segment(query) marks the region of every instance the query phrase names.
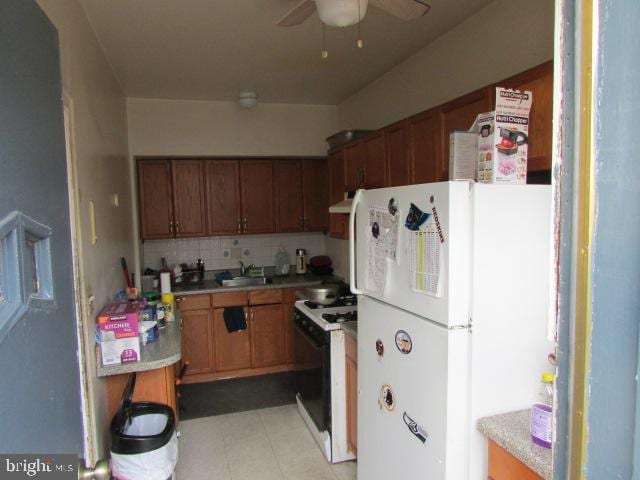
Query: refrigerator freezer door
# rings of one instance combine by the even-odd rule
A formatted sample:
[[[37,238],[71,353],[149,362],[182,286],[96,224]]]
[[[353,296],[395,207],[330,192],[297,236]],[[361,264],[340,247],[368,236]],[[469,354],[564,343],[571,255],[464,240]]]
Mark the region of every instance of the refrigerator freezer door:
[[[452,480],[466,480],[467,436],[467,378],[469,351],[469,329],[448,330],[438,325],[365,296],[359,305],[358,362],[358,478],[371,480],[401,478]]]
[[[352,286],[366,295],[411,312],[446,326],[465,326],[469,324],[470,258],[471,223],[470,218],[470,182],[445,182],[363,191],[353,206],[355,213],[355,233],[351,238],[355,268],[355,283],[351,280]],[[390,212],[395,212],[393,228],[389,228]]]

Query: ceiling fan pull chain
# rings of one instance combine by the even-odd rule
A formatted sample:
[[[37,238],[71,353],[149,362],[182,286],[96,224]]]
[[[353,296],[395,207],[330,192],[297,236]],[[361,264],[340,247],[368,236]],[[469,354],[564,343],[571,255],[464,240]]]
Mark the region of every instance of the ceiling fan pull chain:
[[[322,23],[322,41],[323,47],[321,55],[321,57],[324,61],[328,56],[328,52],[326,48],[326,40],[325,25],[326,24]]]
[[[363,43],[361,33],[361,24],[362,20],[361,13],[361,0],[356,0],[358,3],[358,34],[357,47],[359,48],[363,48]]]

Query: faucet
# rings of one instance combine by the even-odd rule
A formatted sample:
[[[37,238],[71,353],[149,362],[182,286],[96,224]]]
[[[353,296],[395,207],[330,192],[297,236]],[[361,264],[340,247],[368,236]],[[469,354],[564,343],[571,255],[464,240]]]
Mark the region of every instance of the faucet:
[[[255,265],[251,264],[245,267],[244,263],[243,262],[239,260],[240,266],[240,276],[245,277],[248,271],[255,267],[253,266]]]

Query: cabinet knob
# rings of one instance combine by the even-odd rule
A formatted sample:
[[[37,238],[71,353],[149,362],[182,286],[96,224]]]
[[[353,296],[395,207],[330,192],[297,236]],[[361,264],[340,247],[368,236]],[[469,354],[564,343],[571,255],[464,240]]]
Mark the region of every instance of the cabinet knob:
[[[169,222],[169,230],[172,235],[174,233],[173,222]]]
[[[241,233],[242,227],[242,223],[240,218],[238,218],[237,221],[237,232],[240,233]]]
[[[245,216],[243,219],[243,228],[246,232],[247,226],[247,219]]]

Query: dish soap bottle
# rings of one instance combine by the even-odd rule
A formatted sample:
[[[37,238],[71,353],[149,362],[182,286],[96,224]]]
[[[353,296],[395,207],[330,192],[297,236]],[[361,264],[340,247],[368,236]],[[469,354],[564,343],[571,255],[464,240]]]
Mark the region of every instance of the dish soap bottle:
[[[546,372],[541,375],[541,383],[538,395],[538,401],[532,405],[531,412],[531,422],[530,431],[533,442],[546,448],[551,448],[552,444],[553,406],[553,389],[554,377],[553,373]]]
[[[275,272],[276,276],[284,276],[288,275],[290,267],[290,259],[289,255],[281,245],[279,250],[275,256]]]

